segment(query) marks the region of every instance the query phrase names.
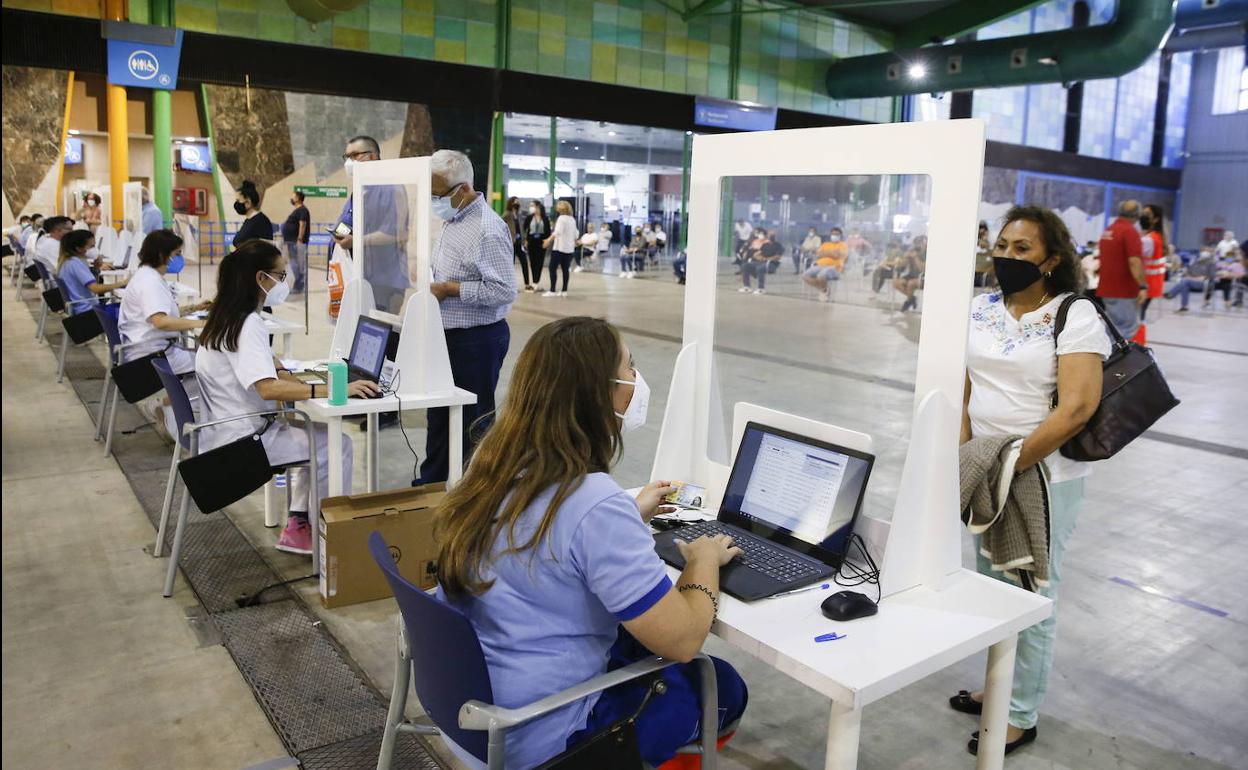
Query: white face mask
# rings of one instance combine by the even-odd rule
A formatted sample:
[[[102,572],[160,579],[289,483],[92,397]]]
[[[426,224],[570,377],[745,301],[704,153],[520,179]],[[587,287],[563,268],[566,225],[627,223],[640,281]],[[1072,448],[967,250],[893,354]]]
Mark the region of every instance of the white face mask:
[[[99,252],[97,248],[93,246],[87,250],[84,256],[88,261],[93,261],[99,257]]]
[[[349,158],[344,161],[343,165],[346,175],[348,179],[352,178],[354,166],[358,162],[353,159]]]
[[[290,291],[290,285],[285,281],[278,281],[278,279],[269,273],[264,274],[277,283],[270,289],[265,290],[266,297],[264,304],[271,307],[277,306],[283,303],[289,295]]]
[[[633,394],[625,413],[621,414],[615,411],[614,415],[622,420],[622,432],[626,433],[637,429],[645,424],[647,417],[650,388],[638,370],[634,369],[635,380],[630,382],[626,380],[614,379],[612,381],[619,384],[633,387]]]

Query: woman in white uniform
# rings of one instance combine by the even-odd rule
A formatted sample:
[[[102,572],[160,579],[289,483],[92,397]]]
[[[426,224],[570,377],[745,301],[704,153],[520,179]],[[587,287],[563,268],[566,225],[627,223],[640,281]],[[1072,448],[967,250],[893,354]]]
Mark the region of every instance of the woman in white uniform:
[[[286,299],[290,289],[287,279],[287,257],[270,241],[250,240],[222,259],[218,275],[218,292],[200,340],[194,364],[209,421],[278,408],[276,402],[291,402],[327,396],[326,385],[307,385],[294,377],[272,354],[268,332],[258,311],[264,306],[276,307]],[[312,542],[307,509],[307,468],[291,469],[291,513],[275,547],[281,551],[310,555]],[[261,436],[271,466],[307,460],[309,449],[304,428],[277,420]],[[229,423],[207,431],[202,449],[210,449],[264,429],[263,417]],[[322,499],[328,494],[328,434],[324,426],[316,425],[317,481]],[[350,492],[352,443],[344,436],[342,457],[344,486]],[[359,380],[348,385],[349,396],[366,396],[380,392],[376,383]]]
[[[182,314],[205,309],[212,304],[208,301],[180,308],[177,304],[173,286],[163,278],[167,272],[179,273],[183,266],[181,251],[184,240],[169,230],[163,229],[148,233],[139,252],[140,267],[129,280],[119,311],[119,329],[124,343],[133,344],[124,351],[125,360],[132,360],[163,350],[172,370],[179,375],[194,372],[194,360],[189,351],[173,344],[182,333],[204,327],[204,320],[183,318]]]

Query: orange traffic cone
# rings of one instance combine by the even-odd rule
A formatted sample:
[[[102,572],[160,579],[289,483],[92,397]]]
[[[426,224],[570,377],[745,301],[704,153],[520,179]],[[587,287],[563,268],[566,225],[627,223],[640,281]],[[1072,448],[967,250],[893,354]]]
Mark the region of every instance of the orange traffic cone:
[[[1132,341],[1141,345],[1147,345],[1147,324],[1141,323],[1132,339]]]

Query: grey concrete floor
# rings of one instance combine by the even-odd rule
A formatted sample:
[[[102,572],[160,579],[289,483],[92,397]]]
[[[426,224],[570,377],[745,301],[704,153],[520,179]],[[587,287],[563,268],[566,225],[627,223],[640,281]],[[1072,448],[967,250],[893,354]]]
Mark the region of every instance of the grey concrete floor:
[[[1061,599],[1057,658],[1038,743],[1008,760],[1013,768],[1248,768],[1248,653],[1238,638],[1248,617],[1247,572],[1238,542],[1248,530],[1248,452],[1242,382],[1248,367],[1248,315],[1217,311],[1176,316],[1168,306],[1150,324],[1150,341],[1183,405],[1118,457],[1099,466],[1070,552]],[[159,702],[176,692],[180,708],[230,713],[225,725],[208,720],[189,726],[117,708],[91,736],[104,746],[60,748],[61,766],[132,767],[125,752],[183,736],[184,767],[245,767],[283,752],[223,649],[198,647],[180,608],[193,601],[180,582],[181,602],[162,601],[155,590],[160,566],[140,551],[153,535],[114,464],[99,459],[89,437],[90,422],[68,389],[52,388],[65,403],[54,415],[12,415],[10,405],[48,389],[53,355],[33,348],[26,311],[4,298],[5,364],[18,354],[19,370],[4,366],[5,765],[27,766],[59,733],[9,728],[10,714],[43,725],[83,700],[70,676],[90,676],[106,687]],[[887,290],[874,299],[861,278],[848,279],[826,306],[789,274],[773,276],[766,296],[741,295],[728,275],[718,299],[718,365],[726,405],[742,399],[842,423],[875,435],[880,459],[867,510],[885,517],[907,437],[919,315],[899,315]],[[538,326],[561,315],[586,314],[606,317],[619,325],[654,390],[649,425],[629,436],[615,476],[626,486],[647,481],[674,361],[680,347],[684,291],[664,272],[632,280],[586,272],[573,276],[569,298],[523,295],[511,314],[512,344],[498,393],[504,393],[515,356]],[[865,711],[860,768],[972,768],[964,746],[975,721],[947,709],[946,696],[982,681],[983,659],[978,655],[872,705]],[[812,768],[821,766],[829,703],[802,685],[711,638],[706,649],[735,663],[751,688],[751,709],[724,757],[728,768]],[[55,558],[68,522],[41,534],[49,508],[72,510],[83,503],[78,485],[39,483],[67,455],[83,466],[83,484],[111,474],[119,503],[94,543],[93,565],[85,552],[74,558],[82,571],[111,570],[79,581],[54,568],[31,567]],[[325,612],[308,585],[302,594],[373,681],[385,691],[392,675],[394,606],[386,600]],[[73,654],[73,621],[35,631],[61,614],[64,593],[83,593],[90,608],[156,639],[118,646],[119,661],[82,662],[81,673],[57,668],[62,654]],[[283,575],[296,576],[306,564],[270,548],[277,532],[263,528],[260,503],[255,497],[230,509],[233,517]],[[411,479],[413,459],[398,428],[382,433],[382,487],[401,486]],[[316,278],[311,298],[312,330],[295,341],[295,357],[323,357],[329,337],[323,281]],[[139,686],[133,673],[156,654],[153,645],[183,635],[171,652],[186,673]],[[410,411],[402,421],[416,451],[423,455],[424,415]],[[240,746],[237,761],[215,745],[227,739]],[[191,676],[213,682],[212,688],[183,687]],[[280,313],[302,319],[302,306],[286,306]],[[363,469],[356,464],[356,490],[363,489]],[[26,665],[10,667],[10,652]],[[62,432],[60,419],[77,426]]]

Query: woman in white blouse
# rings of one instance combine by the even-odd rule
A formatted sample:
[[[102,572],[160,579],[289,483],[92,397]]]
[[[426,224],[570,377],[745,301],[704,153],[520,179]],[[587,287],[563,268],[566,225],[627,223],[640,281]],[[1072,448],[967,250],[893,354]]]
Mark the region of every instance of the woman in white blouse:
[[[293,376],[272,354],[268,332],[259,313],[262,306],[276,307],[290,295],[286,256],[271,241],[250,239],[223,259],[219,268],[216,299],[206,323],[194,361],[208,420],[216,420],[276,409],[276,402],[291,402],[327,396],[324,384],[305,384]],[[265,428],[263,418],[237,420],[206,431],[202,452],[264,429],[261,438],[271,467],[307,460],[310,454],[305,429],[278,421]],[[311,555],[313,535],[308,524],[307,494],[308,474],[306,468],[291,469],[291,507],[287,523],[275,547],[286,552]],[[328,494],[328,441],[325,427],[315,427],[317,448],[316,470],[321,499]],[[352,443],[344,436],[341,458],[344,484],[349,494],[352,462]],[[347,384],[349,397],[373,396],[379,392],[375,382],[358,381]]]
[[[1097,409],[1101,394],[1103,362],[1110,352],[1110,339],[1092,302],[1078,300],[1071,305],[1060,339],[1054,340],[1055,319],[1062,301],[1081,290],[1082,271],[1070,234],[1061,219],[1047,208],[1017,205],[1007,213],[993,249],[993,267],[1000,290],[976,296],[972,302],[961,435],[962,443],[981,435],[1016,435],[1024,437],[1016,472],[1043,462],[1048,472],[1050,504],[1050,584],[1037,592],[1056,600],[1065,548],[1085,496],[1084,483],[1091,466],[1062,457],[1058,448],[1081,430]],[[1056,613],[1020,634],[1007,737],[1007,753],[1035,740],[1038,710],[1044,697],[1053,660]],[[949,700],[955,710],[977,714],[982,710],[982,692],[963,691]],[[977,558],[980,573],[1006,580],[981,553]],[[968,747],[974,754],[978,749],[977,732]],[[1058,393],[1058,406],[1052,407],[1053,393]]]
[[[557,203],[555,208],[558,215],[552,234],[544,241],[543,246],[552,248],[549,269],[550,281],[550,290],[544,293],[543,297],[566,296],[568,286],[570,269],[579,234],[572,212],[571,204],[562,200]],[[562,270],[563,288],[562,292],[556,292],[557,270]]]

